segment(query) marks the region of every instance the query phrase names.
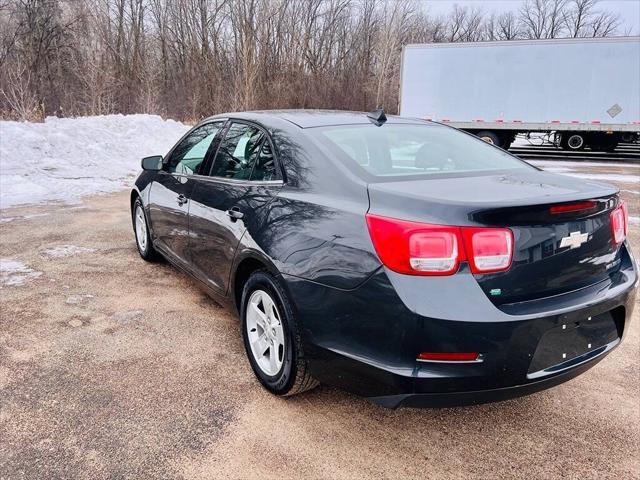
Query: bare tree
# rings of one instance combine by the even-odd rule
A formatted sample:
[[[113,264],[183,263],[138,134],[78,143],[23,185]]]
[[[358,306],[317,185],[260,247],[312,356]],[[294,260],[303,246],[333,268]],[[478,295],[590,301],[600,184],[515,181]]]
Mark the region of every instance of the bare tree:
[[[562,35],[565,24],[563,12],[566,7],[567,0],[525,0],[520,9],[520,17],[524,34],[528,38],[538,39],[547,38],[555,38]]]
[[[45,115],[75,115],[142,112],[155,113],[193,121],[216,112],[240,109],[315,107],[366,110],[381,106],[393,113],[397,104],[402,46],[410,43],[551,38],[562,36],[609,36],[618,33],[620,17],[599,8],[598,0],[523,0],[518,11],[487,15],[481,7],[454,7],[448,15],[433,16],[420,0],[0,0],[0,117],[37,119]]]
[[[599,12],[591,18],[586,27],[584,36],[595,37],[607,37],[612,36],[617,33],[620,25],[620,17],[618,14],[614,14],[610,12]]]

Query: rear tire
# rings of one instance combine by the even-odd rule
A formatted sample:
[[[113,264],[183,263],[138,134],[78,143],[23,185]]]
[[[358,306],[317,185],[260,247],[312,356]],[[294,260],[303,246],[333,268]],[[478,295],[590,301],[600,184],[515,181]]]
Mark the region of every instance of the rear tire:
[[[578,151],[584,149],[586,145],[586,141],[584,135],[580,133],[574,132],[565,132],[561,134],[560,146],[563,150]]]
[[[258,270],[250,275],[243,289],[241,305],[242,333],[246,352],[255,375],[263,386],[273,394],[281,396],[291,396],[314,388],[319,384],[310,374],[303,352],[301,339],[291,303],[284,288],[280,285],[279,280],[265,270]]]
[[[590,141],[589,140],[590,147],[593,151],[608,152],[614,152],[618,145],[619,141],[619,136],[614,134],[608,134],[598,133],[591,136]]]
[[[498,147],[503,147],[504,142],[500,136],[496,133],[492,131],[481,131],[476,134],[479,138],[488,143],[494,145]]]
[[[158,260],[160,256],[154,247],[150,235],[145,209],[139,196],[135,201],[132,210],[132,218],[133,226],[138,252],[143,259],[150,262]]]
[[[620,135],[620,141],[624,143],[632,143],[637,142],[639,138],[638,134],[631,132],[625,132]]]

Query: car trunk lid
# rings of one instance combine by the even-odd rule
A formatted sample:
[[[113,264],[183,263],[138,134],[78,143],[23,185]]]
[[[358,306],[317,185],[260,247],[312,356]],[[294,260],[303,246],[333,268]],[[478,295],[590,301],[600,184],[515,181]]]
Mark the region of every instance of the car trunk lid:
[[[375,183],[369,185],[370,213],[391,217],[434,224],[464,226],[509,227],[514,235],[513,261],[508,271],[475,275],[476,281],[495,305],[525,301],[560,294],[585,287],[604,280],[620,267],[620,250],[613,242],[609,214],[617,204],[617,190],[610,186],[538,171],[467,176],[461,175],[424,180]]]

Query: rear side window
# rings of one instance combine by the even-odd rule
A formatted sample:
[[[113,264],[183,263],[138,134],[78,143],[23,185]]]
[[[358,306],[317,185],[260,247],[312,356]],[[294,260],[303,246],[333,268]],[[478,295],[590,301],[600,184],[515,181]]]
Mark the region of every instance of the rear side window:
[[[272,150],[270,143],[266,138],[263,143],[251,176],[251,181],[262,181],[277,180],[277,176],[274,156]]]
[[[337,126],[314,129],[312,135],[344,161],[356,163],[371,175],[383,177],[483,171],[534,168],[510,155],[474,137],[447,127],[435,125],[397,125],[387,124],[380,127],[369,125]]]
[[[244,180],[253,180],[259,178],[251,176],[257,164],[261,173],[256,172],[257,176],[265,177],[264,169],[268,167],[269,162],[264,153],[265,134],[255,126],[238,123],[233,123],[230,127],[220,145],[214,161],[211,176]]]
[[[223,124],[221,121],[200,126],[193,131],[178,144],[172,153],[168,163],[165,168],[168,172],[172,173],[188,175],[193,174],[199,174],[203,162],[207,152],[215,136],[218,132]]]

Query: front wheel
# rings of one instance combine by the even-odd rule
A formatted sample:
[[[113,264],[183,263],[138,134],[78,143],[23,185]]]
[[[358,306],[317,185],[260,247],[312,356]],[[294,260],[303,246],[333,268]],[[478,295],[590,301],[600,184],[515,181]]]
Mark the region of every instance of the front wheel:
[[[297,329],[292,307],[285,291],[274,276],[265,271],[257,271],[250,276],[243,289],[241,309],[242,329],[245,349],[254,373],[265,388],[276,395],[285,396],[293,395],[314,388],[319,383],[310,376],[306,361],[303,354],[301,340]]]
[[[152,243],[145,211],[141,199],[137,198],[133,205],[132,214],[132,218],[134,230],[138,252],[143,259],[147,261],[153,261],[157,260],[159,256]]]

